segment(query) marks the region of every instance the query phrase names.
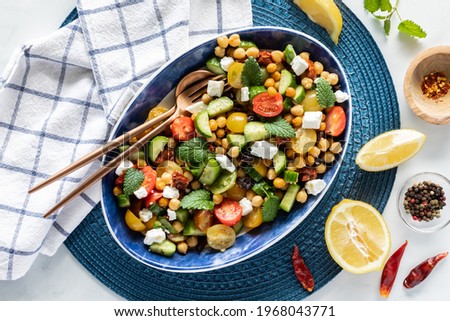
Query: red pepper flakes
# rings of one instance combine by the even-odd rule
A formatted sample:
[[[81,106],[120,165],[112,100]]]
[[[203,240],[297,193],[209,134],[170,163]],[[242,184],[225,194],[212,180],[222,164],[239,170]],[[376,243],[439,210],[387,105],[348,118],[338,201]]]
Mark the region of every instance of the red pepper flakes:
[[[422,93],[427,97],[433,99],[438,99],[443,97],[447,94],[450,89],[450,84],[446,76],[441,72],[433,72],[423,77],[421,85]]]

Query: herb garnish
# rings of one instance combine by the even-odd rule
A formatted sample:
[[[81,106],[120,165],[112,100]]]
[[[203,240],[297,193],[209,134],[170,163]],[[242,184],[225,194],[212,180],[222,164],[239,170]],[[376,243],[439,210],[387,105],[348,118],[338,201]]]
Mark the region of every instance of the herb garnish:
[[[206,141],[202,138],[197,137],[191,139],[188,141],[182,143],[177,147],[176,152],[176,156],[181,160],[189,164],[200,164],[205,162],[208,158],[210,153],[208,149],[208,145]]]
[[[269,222],[273,221],[276,217],[280,206],[280,200],[277,196],[273,195],[270,195],[267,200],[267,201],[264,202],[262,209],[262,213],[263,221],[265,222]]]
[[[282,138],[290,138],[295,137],[295,131],[294,129],[287,121],[280,117],[279,117],[274,121],[265,123],[264,126],[267,132],[272,136],[274,136]]]
[[[419,25],[411,20],[403,20],[400,16],[398,12],[398,0],[393,7],[390,0],[364,0],[364,8],[374,17],[379,20],[383,22],[383,28],[386,35],[390,35],[391,25],[391,20],[395,12],[401,23],[397,27],[399,31],[414,37],[421,38],[425,38],[427,34]],[[380,11],[385,14],[377,14],[378,11]]]
[[[212,200],[211,199],[211,193],[208,191],[204,189],[199,189],[191,192],[183,197],[181,201],[181,207],[185,209],[211,210],[215,209],[214,208],[214,204]]]
[[[326,108],[334,106],[335,100],[336,102],[336,97],[331,86],[329,82],[323,78],[319,78],[317,79],[316,90],[316,94],[317,100],[319,104],[322,108]]]
[[[141,171],[137,169],[133,168],[129,168],[126,172],[124,177],[123,190],[124,194],[126,195],[130,195],[140,188],[141,185],[144,180],[144,173]]]
[[[260,68],[258,63],[254,57],[250,57],[245,61],[241,77],[242,82],[243,86],[249,87],[252,86],[256,86],[261,85],[262,81],[262,76]]]

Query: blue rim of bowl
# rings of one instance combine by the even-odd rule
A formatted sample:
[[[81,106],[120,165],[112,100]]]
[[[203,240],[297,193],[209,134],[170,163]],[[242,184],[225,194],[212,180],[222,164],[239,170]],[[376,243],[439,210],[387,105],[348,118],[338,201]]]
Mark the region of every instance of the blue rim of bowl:
[[[189,267],[169,266],[153,262],[148,262],[137,256],[126,247],[116,235],[111,225],[108,217],[106,213],[106,208],[103,195],[103,187],[102,189],[101,206],[104,218],[110,233],[117,244],[131,257],[147,266],[160,270],[168,272],[187,273],[198,273],[216,270],[233,265],[248,259],[262,252],[278,242],[295,229],[317,206],[325,195],[332,184],[338,173],[347,151],[348,144],[346,143],[350,137],[352,122],[352,95],[347,77],[341,64],[335,55],[324,45],[318,40],[305,33],[288,28],[271,26],[259,26],[257,27],[248,27],[234,30],[231,32],[239,34],[244,32],[265,31],[279,31],[292,34],[304,38],[318,46],[328,54],[334,61],[341,73],[341,81],[347,85],[347,92],[349,96],[346,113],[347,119],[346,131],[343,148],[339,159],[333,166],[335,170],[326,186],[317,197],[314,198],[314,204],[293,224],[282,233],[254,251],[242,256],[237,257],[219,265],[215,265],[195,268]],[[121,119],[125,116],[133,104],[135,100],[147,87],[165,68],[179,60],[183,56],[198,49],[205,44],[215,40],[222,35],[229,35],[230,31],[227,31],[209,38],[172,59],[168,61],[155,72],[148,80],[144,82],[124,109],[119,119],[112,129],[108,141],[115,138],[116,132],[121,123]],[[105,164],[106,154],[102,159],[102,164]],[[221,251],[216,254],[220,255]]]
[[[439,224],[434,227],[430,228],[421,228],[410,224],[406,218],[410,214],[406,213],[403,204],[404,195],[407,188],[411,186],[417,182],[417,178],[421,176],[429,177],[432,182],[433,177],[439,177],[439,179],[446,182],[448,187],[450,187],[450,181],[447,177],[442,174],[434,172],[421,172],[412,176],[405,180],[400,189],[397,198],[397,203],[400,217],[407,227],[414,231],[428,234],[439,231],[443,229],[450,224],[450,216],[444,224]],[[423,222],[424,225],[430,222]],[[446,191],[443,185],[444,192]],[[435,220],[441,219],[440,217]]]

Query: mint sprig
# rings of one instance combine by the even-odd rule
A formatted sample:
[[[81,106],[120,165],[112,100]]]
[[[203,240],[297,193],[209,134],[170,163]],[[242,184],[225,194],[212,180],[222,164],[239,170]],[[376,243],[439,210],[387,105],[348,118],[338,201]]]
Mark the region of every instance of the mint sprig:
[[[336,97],[331,86],[329,82],[323,78],[318,78],[316,86],[316,97],[319,104],[322,108],[326,108],[334,106],[335,100],[336,102]]]
[[[264,126],[267,132],[272,136],[274,136],[282,138],[290,138],[295,137],[295,131],[293,127],[285,120],[280,117],[275,120],[276,121],[265,123]]]
[[[181,203],[181,207],[185,209],[206,210],[214,210],[214,204],[211,197],[211,193],[204,189],[199,189],[194,191],[193,191],[188,194],[182,198]]]
[[[265,222],[269,222],[273,221],[276,217],[279,210],[280,204],[280,200],[277,196],[273,195],[272,195],[268,197],[267,201],[264,202],[262,209],[262,213],[263,221]]]
[[[241,79],[243,86],[244,86],[248,87],[261,85],[262,81],[262,74],[258,63],[254,57],[250,57],[245,61],[244,66],[242,72]]]
[[[208,145],[206,141],[202,138],[197,137],[189,140],[180,144],[179,145],[176,150],[176,156],[181,160],[189,164],[201,164],[205,162],[208,158],[210,153],[208,149]]]
[[[133,168],[129,168],[126,172],[124,177],[123,190],[124,194],[126,195],[130,195],[140,188],[141,185],[144,180],[144,173],[141,171],[137,169]]]
[[[399,0],[396,0],[395,6],[391,4],[390,0],[364,0],[364,8],[374,17],[383,23],[383,29],[386,35],[389,35],[391,30],[391,21],[394,14],[396,14],[400,22],[397,28],[400,32],[404,33],[413,37],[421,38],[425,38],[427,34],[419,25],[411,20],[403,20],[400,16],[398,10],[398,4]]]

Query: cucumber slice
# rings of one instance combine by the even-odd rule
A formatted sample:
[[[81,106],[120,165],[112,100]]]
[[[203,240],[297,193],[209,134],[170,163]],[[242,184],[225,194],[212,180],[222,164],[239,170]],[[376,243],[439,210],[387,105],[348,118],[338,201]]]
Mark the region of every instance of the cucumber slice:
[[[212,133],[209,124],[209,118],[207,110],[204,110],[197,114],[195,118],[194,123],[195,127],[199,133],[205,137],[210,138],[212,137]]]
[[[269,137],[269,134],[265,128],[264,123],[260,122],[250,122],[245,125],[244,129],[244,133],[245,141],[248,142],[254,141],[263,140]]]
[[[284,152],[280,150],[275,155],[272,160],[273,162],[274,169],[277,175],[278,174],[279,174],[285,170],[287,161],[287,158]]]
[[[186,236],[205,236],[207,232],[203,232],[196,228],[194,221],[190,220],[188,220],[185,225],[183,231],[183,235]]]
[[[164,149],[166,145],[168,142],[168,138],[164,136],[156,136],[149,142],[148,155],[151,161],[154,162],[158,156]]]
[[[257,48],[256,44],[254,42],[246,40],[241,40],[240,44],[239,45],[240,48],[244,48],[246,50],[252,47],[256,47]]]
[[[296,184],[298,182],[299,174],[298,172],[288,170],[284,172],[284,180],[289,184]]]
[[[242,148],[246,143],[246,141],[244,135],[236,134],[228,134],[227,136],[229,143],[233,146],[237,146],[240,148]]]
[[[225,192],[232,188],[235,184],[236,183],[237,173],[236,171],[232,172],[225,171],[211,186],[210,191],[214,194],[220,194]]]
[[[306,93],[304,87],[302,85],[298,85],[296,88],[296,93],[293,99],[296,102],[294,103],[300,104],[304,99],[306,95]]]
[[[234,106],[234,104],[232,100],[228,97],[223,97],[217,98],[211,101],[208,106],[207,110],[209,117],[214,117],[232,110]]]
[[[188,221],[189,217],[189,214],[187,210],[185,209],[181,209],[181,208],[177,210],[176,209],[176,214],[177,220],[184,224]]]
[[[287,63],[290,64],[297,54],[296,53],[292,45],[290,44],[288,44],[285,49],[284,52],[284,56]]]
[[[153,203],[149,208],[149,209],[154,215],[158,216],[166,214],[166,209],[160,206],[156,203]]]
[[[252,101],[254,97],[261,93],[263,93],[267,91],[267,88],[264,86],[251,86],[249,89],[249,98],[250,102]]]
[[[261,75],[262,79],[261,82],[264,83],[270,76],[270,75],[266,68],[264,67],[260,67]]]
[[[118,207],[119,206],[121,208],[125,208],[130,207],[130,201],[129,196],[124,194],[121,194],[117,196]]]
[[[279,86],[279,90],[278,90],[280,94],[284,95],[288,87],[292,87],[295,88],[296,86],[295,78],[292,73],[285,69],[284,68],[281,72],[281,76]]]
[[[206,63],[206,65],[207,69],[215,74],[220,75],[225,74],[225,72],[221,67],[220,62],[220,58],[216,57],[211,57],[213,58],[208,59]]]
[[[293,99],[289,97],[285,97],[283,101],[283,112],[287,113],[288,111],[289,113],[292,108],[294,104],[293,103]]]
[[[205,164],[203,162],[197,167],[189,168],[189,170],[193,175],[197,180],[201,175],[205,167]]]
[[[280,204],[280,207],[283,211],[288,212],[292,209],[294,203],[296,198],[296,196],[300,189],[299,185],[292,184],[291,186],[290,184]]]
[[[232,227],[236,234],[238,234],[241,230],[243,226],[243,221],[245,220],[241,219],[239,222],[232,226]]]
[[[176,245],[172,242],[171,241],[167,239],[160,243],[154,243],[150,245],[149,250],[152,252],[156,253],[169,257],[173,256],[176,250]]]
[[[259,182],[264,178],[257,170],[252,167],[244,167],[244,172],[254,180],[254,181]]]
[[[198,181],[204,185],[209,185],[213,184],[215,180],[219,177],[222,171],[220,165],[216,159],[210,158],[212,159],[209,159],[203,172]]]

